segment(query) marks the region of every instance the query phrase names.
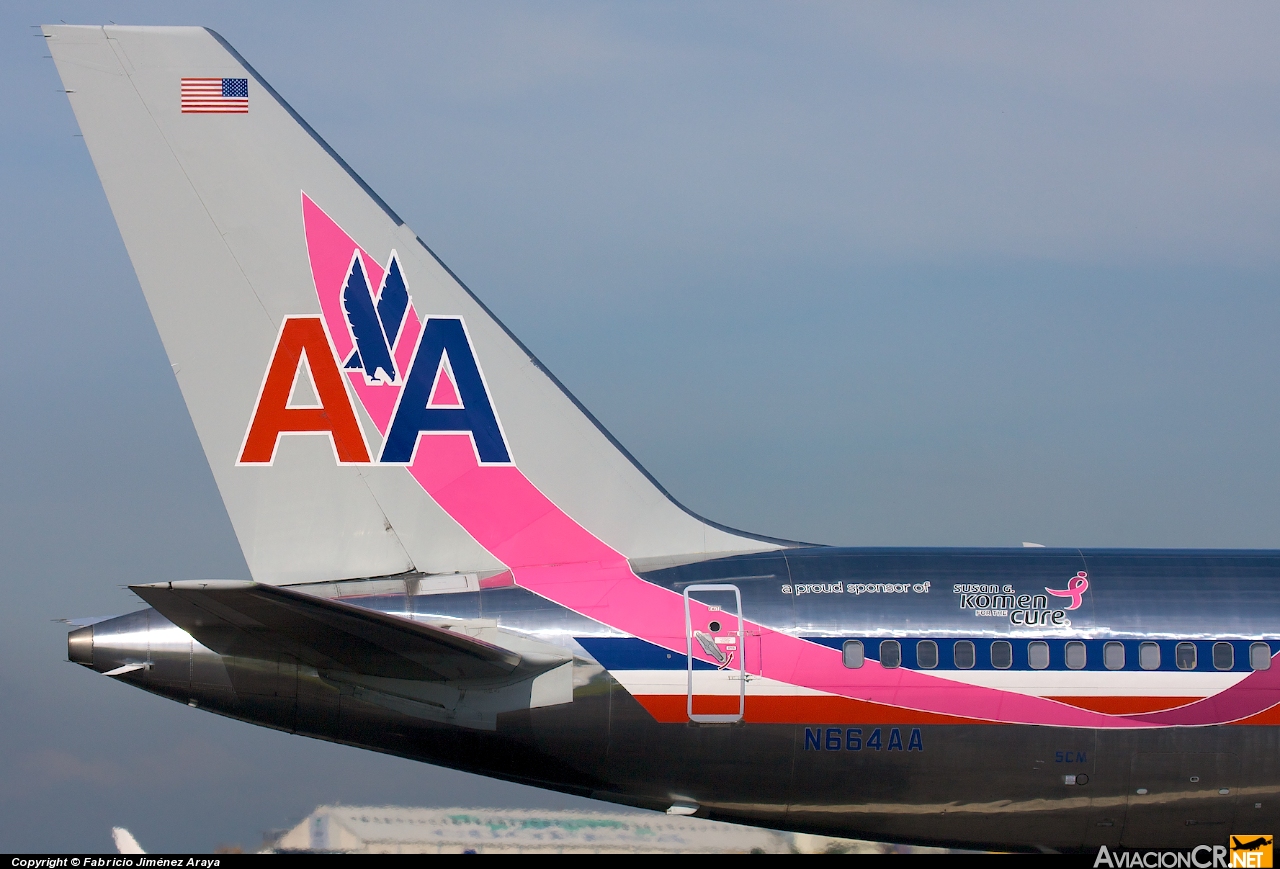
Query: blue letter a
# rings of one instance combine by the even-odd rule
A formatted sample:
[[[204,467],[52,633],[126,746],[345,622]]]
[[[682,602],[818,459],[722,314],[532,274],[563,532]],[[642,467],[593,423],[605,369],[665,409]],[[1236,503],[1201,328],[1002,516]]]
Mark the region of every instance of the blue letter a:
[[[379,463],[408,464],[412,461],[415,448],[421,433],[464,433],[471,435],[480,463],[510,463],[509,452],[495,416],[461,317],[432,317],[427,320],[381,452]],[[441,407],[430,404],[437,377],[447,377],[451,373],[457,394],[457,406]]]

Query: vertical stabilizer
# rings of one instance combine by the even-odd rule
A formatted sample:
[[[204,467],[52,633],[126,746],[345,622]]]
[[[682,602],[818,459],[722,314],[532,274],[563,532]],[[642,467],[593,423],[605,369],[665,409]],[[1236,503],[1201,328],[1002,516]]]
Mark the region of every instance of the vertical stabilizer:
[[[282,583],[399,573],[497,570],[505,565],[478,534],[439,504],[480,502],[467,521],[484,523],[486,492],[458,478],[446,498],[430,495],[414,465],[450,439],[464,438],[478,466],[516,469],[558,509],[628,559],[683,557],[768,549],[780,544],[709,524],[680,507],[643,471],[433,255],[412,232],[219,36],[203,28],[51,26],[45,34],[251,571],[259,582]]]

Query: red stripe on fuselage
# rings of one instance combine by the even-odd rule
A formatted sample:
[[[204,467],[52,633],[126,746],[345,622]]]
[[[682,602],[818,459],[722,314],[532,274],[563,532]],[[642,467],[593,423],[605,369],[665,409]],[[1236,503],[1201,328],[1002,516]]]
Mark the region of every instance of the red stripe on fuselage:
[[[837,696],[784,696],[780,697],[747,697],[744,720],[749,724],[799,724],[803,723],[889,725],[960,724],[990,724],[994,722],[923,712]],[[659,723],[684,723],[688,721],[686,695],[632,695]],[[694,710],[696,714],[736,714],[740,705],[737,696],[698,695],[695,699]]]

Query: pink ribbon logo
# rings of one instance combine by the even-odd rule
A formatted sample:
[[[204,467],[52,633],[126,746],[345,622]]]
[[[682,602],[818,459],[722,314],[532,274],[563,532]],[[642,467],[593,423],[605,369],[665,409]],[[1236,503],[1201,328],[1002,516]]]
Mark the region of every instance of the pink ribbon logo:
[[[1081,606],[1083,594],[1088,590],[1089,584],[1086,571],[1079,571],[1076,576],[1070,579],[1066,590],[1058,590],[1046,587],[1046,591],[1050,594],[1059,597],[1071,597],[1072,603],[1064,609],[1069,610],[1075,610]]]

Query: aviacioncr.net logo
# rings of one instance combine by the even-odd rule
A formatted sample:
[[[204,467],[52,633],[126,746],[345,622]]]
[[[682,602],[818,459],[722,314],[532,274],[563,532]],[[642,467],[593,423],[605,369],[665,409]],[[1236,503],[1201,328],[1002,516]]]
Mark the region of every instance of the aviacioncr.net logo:
[[[1271,869],[1273,836],[1232,835],[1227,846],[1202,844],[1189,849],[1169,850],[1112,850],[1104,845],[1100,847],[1093,865],[1096,869],[1103,866],[1115,869],[1197,869]]]

